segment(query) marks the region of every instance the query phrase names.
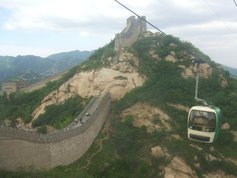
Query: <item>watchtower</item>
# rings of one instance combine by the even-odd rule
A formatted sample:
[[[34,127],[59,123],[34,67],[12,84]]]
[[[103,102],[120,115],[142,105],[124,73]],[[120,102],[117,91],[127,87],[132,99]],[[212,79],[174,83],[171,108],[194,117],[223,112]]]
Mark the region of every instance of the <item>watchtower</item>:
[[[122,48],[127,47],[131,47],[133,43],[137,40],[139,36],[143,34],[143,33],[147,31],[147,29],[146,22],[144,21],[146,18],[145,16],[142,16],[142,18],[143,19],[134,17],[136,16],[132,16],[127,19],[127,26],[123,29],[121,33],[116,34],[115,41],[115,47],[114,47],[116,51],[118,51]]]

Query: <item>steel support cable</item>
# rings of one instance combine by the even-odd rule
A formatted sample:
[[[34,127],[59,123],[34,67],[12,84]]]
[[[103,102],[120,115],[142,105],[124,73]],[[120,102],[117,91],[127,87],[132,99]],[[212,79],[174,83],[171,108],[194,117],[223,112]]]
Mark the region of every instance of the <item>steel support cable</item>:
[[[135,15],[142,20],[157,30],[162,34],[171,40],[171,41],[176,42],[176,40],[172,38],[160,29],[145,19],[143,18],[138,14],[123,4],[117,0],[113,0],[123,7],[134,14]],[[181,42],[180,46],[182,46],[184,50],[188,50],[187,49]],[[184,54],[182,57],[187,55],[188,54]]]
[[[119,1],[115,0],[115,1],[123,7],[128,10],[134,14],[139,18],[154,28],[163,34],[163,35],[168,36],[167,34],[154,25],[145,19],[143,18],[135,12],[121,3]]]
[[[237,6],[237,4],[235,0],[233,0],[235,5]]]
[[[131,12],[139,18],[151,26],[156,29],[160,32],[165,36],[172,40],[172,41],[176,41],[170,37],[164,32],[154,25],[145,19],[143,18],[135,12],[126,6],[121,3],[117,0],[114,1],[116,2],[126,9]],[[196,81],[195,94],[195,100],[201,102],[203,102],[206,106],[207,102],[206,101],[200,98],[198,98],[198,83],[199,75],[197,71]],[[203,62],[203,60],[195,57],[195,55],[193,61],[194,65],[197,64],[195,65],[199,66],[199,64]],[[187,48],[184,45],[180,44],[185,50]],[[198,71],[198,66],[197,69]]]
[[[229,26],[225,23],[224,22],[219,14],[215,11],[211,5],[207,0],[203,0],[204,2],[204,4],[205,2],[208,7],[211,12],[212,10],[212,12],[217,18],[218,20],[219,18],[220,23],[224,26],[229,33],[231,33],[231,28],[229,28]]]

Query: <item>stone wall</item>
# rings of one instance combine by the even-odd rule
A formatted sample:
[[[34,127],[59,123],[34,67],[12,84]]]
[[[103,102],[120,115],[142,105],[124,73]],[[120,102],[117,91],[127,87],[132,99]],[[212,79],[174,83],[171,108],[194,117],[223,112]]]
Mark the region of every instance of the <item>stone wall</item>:
[[[135,16],[132,16],[127,19],[127,25],[121,33],[116,34],[115,41],[115,47],[114,47],[116,51],[120,50],[121,48],[128,47],[132,46],[132,45],[137,39],[140,35],[147,31],[146,23],[141,19],[140,18],[136,19]],[[146,19],[145,16],[142,16],[143,19]]]
[[[111,99],[109,94],[103,94],[93,99],[85,109],[78,117],[83,117],[86,111],[90,110],[91,115],[85,123],[81,126],[75,128],[71,125],[68,126],[68,129],[61,130],[53,133],[45,134],[33,133],[13,128],[0,128],[0,169],[11,170],[16,170],[21,167],[24,168],[28,168],[37,170],[44,169],[50,169],[60,165],[66,165],[71,163],[79,159],[89,148],[98,134],[102,127],[105,121],[110,108]]]

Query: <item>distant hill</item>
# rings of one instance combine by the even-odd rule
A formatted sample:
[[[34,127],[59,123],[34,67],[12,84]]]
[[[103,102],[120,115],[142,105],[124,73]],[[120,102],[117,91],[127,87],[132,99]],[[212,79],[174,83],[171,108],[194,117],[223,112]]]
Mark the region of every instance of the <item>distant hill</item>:
[[[237,102],[237,81],[231,77],[206,55],[190,43],[180,41],[178,38],[151,33],[150,36],[142,36],[129,48],[118,51],[114,51],[114,41],[96,51],[83,64],[73,68],[59,80],[47,84],[44,88],[27,93],[13,95],[10,101],[4,96],[0,97],[0,120],[10,119],[13,125],[19,117],[23,120],[25,124],[33,122],[33,127],[48,125],[57,129],[65,128],[73,119],[73,115],[78,111],[80,98],[89,98],[103,92],[110,92],[113,101],[107,122],[89,150],[77,162],[64,166],[60,166],[49,171],[25,172],[27,171],[13,172],[0,171],[1,177],[48,177],[77,177],[120,178],[124,177],[141,178],[174,177],[181,178],[186,177],[225,177],[229,178],[237,177],[237,112],[236,108]],[[202,104],[194,100],[196,70],[193,66],[193,54],[204,62],[199,64],[199,96],[217,106],[221,109],[223,116],[223,122],[221,134],[215,143],[208,144],[192,141],[187,138],[187,119],[189,109],[193,106]],[[204,128],[202,132],[209,132]]]
[[[47,74],[45,75],[53,75],[57,73],[61,72],[74,66],[79,64],[89,57],[93,52],[94,51],[82,51],[76,50],[74,51],[68,52],[64,52],[51,55],[46,58],[47,59],[54,64],[50,71],[48,71],[52,73],[53,74],[48,73],[50,74],[45,73]]]
[[[37,56],[32,55],[20,56],[20,55],[15,57],[9,56],[0,56],[0,82],[10,79],[15,79],[20,78],[28,80],[34,79],[35,80],[39,80],[46,77],[54,75],[72,67],[79,64],[88,58],[93,52],[94,51],[81,51],[75,50],[77,51],[66,52],[54,54],[44,58]],[[23,77],[26,76],[26,78]]]
[[[7,56],[0,56],[0,79],[1,81],[6,79],[14,77],[18,75],[22,75],[26,71],[30,69],[31,70],[39,74],[49,69],[52,64],[53,63],[48,60],[46,60],[43,58],[36,56],[28,55],[30,56],[19,56],[15,57]]]
[[[84,51],[74,50],[76,51],[64,52],[53,54],[48,56],[47,59],[50,59],[54,61],[61,60],[65,60],[67,58],[72,58],[76,59],[77,58],[85,59],[89,57],[93,52],[94,51]]]
[[[237,68],[233,68],[226,66],[222,65],[222,68],[227,71],[235,78],[237,78]]]

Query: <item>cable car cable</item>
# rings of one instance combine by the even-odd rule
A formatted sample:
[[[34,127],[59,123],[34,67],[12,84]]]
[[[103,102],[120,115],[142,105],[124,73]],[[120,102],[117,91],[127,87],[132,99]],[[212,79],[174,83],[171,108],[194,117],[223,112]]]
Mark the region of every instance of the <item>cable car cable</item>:
[[[188,138],[192,140],[208,143],[212,143],[216,140],[218,136],[220,131],[221,117],[221,111],[219,108],[215,107],[209,107],[206,101],[200,98],[198,98],[198,89],[199,69],[199,65],[205,62],[201,59],[193,57],[193,62],[196,67],[197,71],[196,81],[195,96],[195,100],[203,103],[204,106],[195,106],[190,109],[188,117],[188,129],[187,134],[188,132]],[[205,128],[201,126],[202,131],[201,129],[200,131],[200,126],[196,126],[192,124],[190,118],[193,112],[197,111],[201,113],[211,114],[215,117],[212,117],[217,124],[215,128],[214,126],[214,131],[212,128],[207,130],[202,130]],[[165,33],[157,27],[143,18],[139,15],[121,3],[117,0],[115,0],[116,2],[134,14],[139,18],[147,23],[167,37],[173,41],[175,41],[175,40],[171,38]],[[182,47],[187,50],[184,45],[181,44]],[[211,122],[211,117],[207,117]],[[210,125],[204,125],[205,127]]]
[[[123,7],[134,14],[135,15],[142,20],[157,30],[162,34],[168,38],[172,41],[176,42],[175,40],[168,35],[163,31],[154,25],[150,22],[143,18],[138,14],[123,4],[117,0],[113,0]],[[189,51],[181,42],[180,45],[181,46],[183,47],[183,50],[185,50]],[[183,56],[180,57],[183,57],[188,55],[188,52],[186,55],[184,52]],[[193,52],[192,53],[191,51],[192,55],[196,56],[195,55]]]
[[[208,104],[204,99],[198,98],[198,92],[199,70],[199,66],[201,63],[205,63],[205,61],[199,58],[195,57],[195,55],[196,54],[192,53],[193,57],[193,61],[192,61],[194,65],[195,66],[197,71],[196,75],[196,79],[195,94],[194,99],[199,102],[202,102],[203,104],[203,105],[207,106]],[[114,1],[116,2],[120,5],[126,9],[131,12],[139,18],[150,25],[151,26],[156,29],[164,35],[173,41],[175,41],[174,39],[170,38],[167,34],[157,27],[145,19],[143,18],[135,12],[117,0]],[[182,49],[187,50],[185,46],[181,44],[180,45],[184,48]],[[185,53],[184,57],[186,55]]]
[[[231,32],[232,31],[230,27],[225,23],[224,22],[219,14],[215,11],[214,10],[210,3],[206,0],[203,0],[207,5],[210,10],[211,12],[212,10],[212,12],[222,24],[230,34]]]
[[[195,93],[195,97],[194,97],[196,101],[202,102],[205,105],[207,105],[207,102],[204,100],[200,98],[199,99],[197,94],[198,90],[198,81],[199,79],[198,68],[201,63],[205,63],[204,62],[202,59],[195,57],[195,55],[196,54],[192,53],[193,57],[193,63],[197,68],[196,84]],[[116,2],[120,5],[126,9],[131,12],[139,18],[150,25],[151,26],[156,29],[160,32],[165,36],[169,38],[170,40],[175,41],[175,40],[170,37],[164,32],[160,29],[145,19],[143,18],[135,12],[117,0],[114,1]],[[187,50],[185,46],[181,44],[180,45],[184,48],[182,49]],[[181,57],[183,57],[188,54],[185,54]]]
[[[135,12],[123,4],[117,0],[114,0],[123,7],[128,10],[134,14],[139,18],[151,26],[156,29],[163,34],[163,35],[168,36],[167,34],[154,25],[145,19],[143,18]]]
[[[235,0],[233,0],[235,5],[237,6],[237,4]]]

